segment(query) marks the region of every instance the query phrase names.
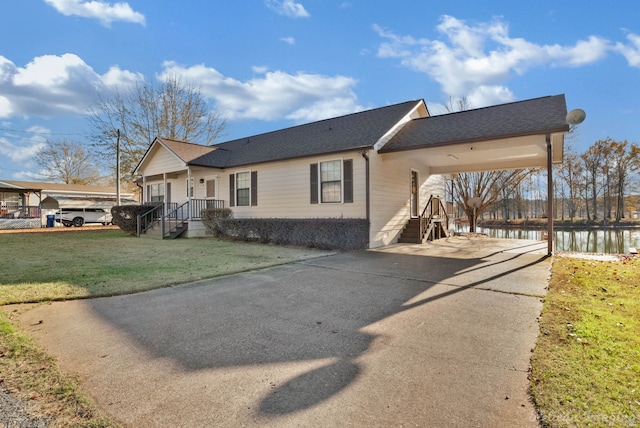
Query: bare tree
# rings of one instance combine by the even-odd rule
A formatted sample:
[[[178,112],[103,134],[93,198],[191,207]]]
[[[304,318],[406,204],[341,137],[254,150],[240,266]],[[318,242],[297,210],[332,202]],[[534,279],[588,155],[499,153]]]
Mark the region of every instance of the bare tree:
[[[209,107],[199,88],[193,84],[182,81],[178,77],[172,76],[156,85],[145,81],[132,89],[117,92],[113,97],[99,100],[92,108],[89,117],[90,130],[89,135],[98,156],[102,163],[112,168],[116,165],[116,131],[120,129],[121,143],[120,158],[122,177],[130,182],[133,180],[133,171],[151,143],[157,136],[200,144],[209,145],[216,143],[226,127],[226,122],[216,110]]]
[[[614,172],[613,176],[615,196],[616,201],[615,218],[616,223],[620,222],[624,215],[625,205],[625,197],[630,181],[631,174],[640,170],[640,147],[634,143],[629,144],[626,140],[622,142],[611,141],[611,155]]]
[[[521,181],[532,173],[528,170],[511,170],[507,171],[487,171],[467,173],[460,174],[451,181],[454,197],[457,204],[462,208],[469,220],[471,232],[475,232],[475,225],[477,220],[487,208],[501,200],[502,195],[515,193]],[[473,198],[477,198],[479,204],[475,207],[468,203]]]
[[[585,182],[584,191],[584,195],[586,208],[587,220],[595,222],[598,218],[598,198],[604,187],[603,182],[602,166],[605,161],[605,157],[609,151],[609,140],[598,140],[585,152],[581,156],[584,168],[584,178]]]
[[[101,180],[99,172],[91,158],[90,153],[84,144],[74,141],[65,140],[61,141],[47,141],[45,148],[36,154],[36,161],[43,171],[42,173],[46,179],[55,182],[61,182],[67,184],[98,184]]]
[[[560,188],[563,193],[563,199],[567,199],[567,209],[571,222],[575,219],[578,206],[578,195],[580,195],[580,190],[583,185],[582,176],[583,178],[583,170],[580,158],[575,152],[571,146],[567,146],[565,150],[565,154],[563,163],[557,167],[557,171],[561,184]],[[568,194],[564,194],[565,189]]]
[[[459,98],[454,98],[450,95],[448,101],[444,106],[446,110],[450,113],[468,110],[472,108],[471,104],[466,95]]]

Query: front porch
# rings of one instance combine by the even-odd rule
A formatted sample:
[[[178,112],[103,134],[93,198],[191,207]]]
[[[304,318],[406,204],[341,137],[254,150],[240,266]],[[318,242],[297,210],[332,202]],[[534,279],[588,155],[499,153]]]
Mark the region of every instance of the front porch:
[[[220,209],[225,208],[225,204],[223,200],[210,199],[196,199],[192,198],[181,204],[175,203],[159,203],[153,208],[145,213],[138,216],[137,221],[137,237],[145,235],[162,239],[173,239],[185,235],[188,237],[201,237],[206,236],[208,232],[201,218],[202,212],[207,209]]]

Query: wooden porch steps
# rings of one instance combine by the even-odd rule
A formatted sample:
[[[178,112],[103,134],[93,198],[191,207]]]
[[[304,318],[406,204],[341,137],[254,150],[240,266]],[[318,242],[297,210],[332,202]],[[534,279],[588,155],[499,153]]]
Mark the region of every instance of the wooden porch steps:
[[[422,238],[420,235],[420,218],[411,218],[407,223],[403,231],[398,240],[398,243],[413,243],[418,244],[422,243]]]
[[[403,231],[398,240],[398,243],[410,243],[419,244],[424,243],[425,240],[431,240],[443,238],[448,236],[448,232],[441,220],[432,220],[425,232],[424,236],[420,236],[420,218],[412,218],[407,223]]]

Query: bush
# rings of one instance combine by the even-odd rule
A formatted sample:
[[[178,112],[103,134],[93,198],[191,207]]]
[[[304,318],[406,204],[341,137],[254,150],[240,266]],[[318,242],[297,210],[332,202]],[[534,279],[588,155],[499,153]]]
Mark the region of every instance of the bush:
[[[156,207],[158,205],[124,205],[122,206],[115,206],[111,208],[112,220],[112,224],[117,226],[126,233],[130,235],[137,235],[137,216],[144,214]]]
[[[229,208],[208,208],[201,211],[201,220],[207,229],[215,236],[220,236],[220,231],[218,225],[218,220],[233,218],[233,211]]]
[[[326,219],[317,218],[313,219],[272,219],[250,218],[235,219],[230,216],[224,218],[218,217],[206,217],[203,214],[202,219],[210,230],[218,236],[236,240],[309,247],[330,250],[337,250],[344,251],[368,248],[369,240],[369,224],[367,220],[361,219],[338,219],[334,218]]]

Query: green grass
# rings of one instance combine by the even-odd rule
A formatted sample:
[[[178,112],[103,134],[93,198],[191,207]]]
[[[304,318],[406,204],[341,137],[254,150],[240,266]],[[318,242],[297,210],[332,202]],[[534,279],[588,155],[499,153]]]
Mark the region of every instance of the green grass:
[[[118,230],[69,233],[25,233],[0,235],[0,247],[4,250],[0,262],[0,305],[15,303],[35,302],[118,295],[137,292],[265,267],[326,255],[328,252],[264,245],[229,242],[206,238],[196,239],[158,240],[130,237]]]
[[[640,425],[640,258],[610,262],[573,258],[555,257],[549,287],[545,301],[540,325],[541,331],[532,360],[531,390],[546,427],[628,427]]]
[[[130,237],[118,230],[102,231],[82,231],[77,232],[0,234],[0,306],[15,303],[40,303],[48,301],[118,295],[132,293],[322,256],[330,253],[305,249],[228,242],[211,239],[152,240]],[[33,340],[19,329],[13,318],[29,308],[15,306],[0,312],[0,383],[13,394],[31,405],[32,412],[50,417],[50,426],[73,426],[98,427],[117,426],[116,422],[105,417],[79,389],[77,380],[59,371],[54,359],[41,350]]]

